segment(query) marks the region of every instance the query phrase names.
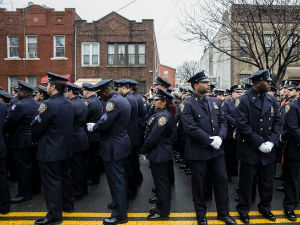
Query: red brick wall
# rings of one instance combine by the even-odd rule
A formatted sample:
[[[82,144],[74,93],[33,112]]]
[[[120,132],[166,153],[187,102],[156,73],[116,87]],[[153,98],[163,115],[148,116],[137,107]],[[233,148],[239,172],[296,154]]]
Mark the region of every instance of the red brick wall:
[[[75,9],[65,9],[65,11],[54,11],[54,9],[47,9],[37,5],[33,5],[24,9],[17,9],[17,11],[13,12],[6,11],[2,9],[0,11],[0,40],[2,44],[0,46],[0,86],[7,89],[9,75],[18,75],[20,79],[25,79],[25,75],[36,75],[37,77],[38,85],[41,78],[46,75],[46,72],[51,71],[60,74],[73,74],[73,27],[74,21],[78,16],[75,11]],[[19,38],[19,56],[22,60],[4,60],[7,56],[7,35],[17,35]],[[54,56],[53,43],[53,35],[65,35],[65,54],[66,60],[50,60]],[[26,53],[25,46],[26,42],[25,37],[27,35],[37,35],[37,56],[41,60],[24,60]]]
[[[169,80],[167,81],[171,84],[171,88],[175,88],[175,79],[176,69],[174,69],[172,68],[161,64],[160,67],[160,77],[165,78],[163,79]],[[164,71],[168,71],[168,77],[165,77],[164,75]]]

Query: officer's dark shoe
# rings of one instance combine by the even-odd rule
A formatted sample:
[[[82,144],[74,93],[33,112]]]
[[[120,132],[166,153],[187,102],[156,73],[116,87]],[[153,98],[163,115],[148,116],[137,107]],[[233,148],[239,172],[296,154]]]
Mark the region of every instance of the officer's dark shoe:
[[[249,224],[250,222],[250,218],[248,214],[239,214],[239,217],[241,221],[245,224]]]
[[[236,196],[235,199],[236,202],[240,201],[239,200],[238,196]]]
[[[41,189],[36,190],[32,191],[32,195],[37,195],[41,194]]]
[[[285,187],[283,186],[278,186],[280,187],[276,187],[276,191],[280,192],[284,192],[285,191]]]
[[[18,203],[32,200],[32,197],[16,197],[14,198],[13,198],[9,201],[13,204],[14,203]]]
[[[151,214],[147,216],[147,220],[169,220],[169,217],[167,216],[162,216],[156,213],[152,214]]]
[[[153,203],[154,204],[158,203],[159,200],[157,196],[153,196],[149,199],[149,203]]]
[[[105,225],[110,224],[110,225],[117,224],[123,224],[128,222],[128,219],[127,218],[123,218],[109,217],[111,218],[107,218],[103,220],[103,224]]]
[[[285,216],[288,220],[292,221],[296,221],[297,219],[295,214],[293,210],[289,211],[288,210],[284,210]]]
[[[156,189],[154,188],[152,188],[152,192],[155,193],[156,193]]]
[[[276,218],[274,214],[270,211],[268,212],[258,210],[260,211],[258,212],[262,214],[262,216],[271,221],[276,221]]]
[[[99,183],[99,181],[95,181],[89,180],[87,183],[87,185],[98,185]]]
[[[198,225],[207,225],[207,219],[204,217],[197,217],[197,219]]]
[[[0,214],[4,214],[2,215],[7,214],[10,212],[9,208],[8,210],[0,210]]]
[[[49,224],[53,225],[62,223],[62,220],[51,221],[47,220],[49,219],[45,217],[45,218],[40,219],[36,220],[34,224],[37,225],[51,225]]]
[[[65,208],[63,208],[63,212],[72,213],[75,211],[74,208],[69,208],[71,209]]]
[[[158,208],[154,207],[149,210],[149,214],[152,215],[156,213],[157,213],[157,209]]]
[[[107,208],[112,210],[117,208],[117,206],[112,204],[113,203],[109,203],[107,206]]]
[[[230,224],[237,224],[235,220],[229,215],[227,216],[217,216],[217,219],[222,221],[226,223],[225,224],[229,225]]]
[[[274,179],[279,180],[283,180],[283,176],[281,175],[276,175],[275,177],[274,175]]]
[[[228,182],[232,182],[232,176],[228,176]]]
[[[86,193],[78,194],[74,195],[75,202],[76,201],[81,200],[87,195],[87,191]]]

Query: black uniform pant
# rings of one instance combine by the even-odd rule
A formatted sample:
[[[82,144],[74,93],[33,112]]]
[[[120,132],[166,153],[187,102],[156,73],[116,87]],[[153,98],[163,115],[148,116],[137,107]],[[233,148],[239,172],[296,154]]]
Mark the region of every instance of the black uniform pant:
[[[286,174],[285,172],[285,195],[283,201],[283,208],[288,211],[295,210],[299,202],[300,186],[300,161],[292,160],[289,159],[285,161]]]
[[[164,217],[165,217],[169,216],[170,212],[171,191],[170,182],[170,175],[169,177],[170,169],[170,164],[172,164],[172,161],[157,163],[151,162],[150,160],[150,167],[154,182],[157,197],[158,197],[159,201],[156,206],[157,210],[157,213]]]
[[[71,169],[72,167],[72,172],[73,190],[74,196],[81,196],[87,194],[87,192],[86,173],[85,169],[86,169],[85,165],[86,161],[86,151],[82,151],[82,152],[74,152],[71,160],[72,164]]]
[[[5,158],[0,158],[0,213],[3,212],[3,213],[11,211],[10,210],[10,195],[8,182],[6,176],[6,162]]]
[[[47,217],[49,221],[54,221],[62,219],[62,210],[70,210],[74,208],[74,201],[72,185],[71,164],[71,160],[63,160],[65,161],[53,162],[39,162],[43,188],[45,200],[46,202],[46,206],[48,210]]]
[[[33,149],[31,148],[23,148],[14,150],[13,149],[13,153],[15,161],[17,175],[18,189],[17,197],[21,197],[30,198],[32,197],[32,163],[33,165],[32,159],[32,155]]]
[[[113,161],[104,161],[104,167],[108,184],[109,186],[112,197],[112,203],[115,207],[112,211],[112,217],[123,218],[127,218],[127,189],[125,173],[125,160],[121,159],[123,160]]]
[[[215,195],[216,205],[217,211],[219,216],[227,216],[229,212],[228,188],[227,179],[226,168],[225,163],[224,156],[220,156],[209,160],[190,160],[189,163],[191,169],[192,175],[192,186],[193,200],[196,213],[197,217],[204,217],[206,214],[207,208],[206,208],[204,192],[204,186],[208,171],[211,176],[211,181],[213,185],[214,195]]]
[[[246,214],[250,211],[251,203],[251,196],[253,192],[253,184],[257,179],[258,191],[260,197],[260,201],[258,205],[258,209],[263,212],[269,212],[271,209],[271,204],[273,193],[273,178],[275,170],[275,163],[271,163],[267,165],[252,165],[245,163],[241,161],[240,164],[239,188],[238,194],[239,202],[237,206],[237,211],[241,214]]]
[[[224,144],[225,154],[226,168],[228,177],[237,176],[238,174],[238,162],[236,154],[237,154],[236,149],[236,141],[233,139],[225,139]]]
[[[40,175],[39,164],[37,160],[36,161],[37,147],[36,145],[33,149],[32,154],[32,192],[33,194],[37,194],[41,193],[41,179]]]
[[[131,199],[135,197],[137,193],[137,185],[138,187],[136,173],[134,164],[135,158],[135,154],[133,150],[132,150],[125,160],[125,170],[126,174],[127,190],[128,194],[127,195],[129,199]]]
[[[136,182],[138,186],[141,185],[141,184],[143,180],[143,175],[140,169],[139,156],[139,152],[140,146],[134,146],[133,149],[133,162],[132,160],[133,166],[133,170],[135,177]]]
[[[103,162],[101,158],[97,153],[97,152],[99,149],[99,142],[89,142],[88,156],[87,159],[87,175],[89,179],[92,183],[97,184],[100,182],[100,173],[104,170],[103,166]]]

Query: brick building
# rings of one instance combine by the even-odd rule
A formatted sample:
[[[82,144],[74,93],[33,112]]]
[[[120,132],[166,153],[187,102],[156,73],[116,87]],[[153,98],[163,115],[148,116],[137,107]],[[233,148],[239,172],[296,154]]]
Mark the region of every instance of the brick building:
[[[164,78],[165,79],[171,84],[171,88],[175,88],[175,79],[176,69],[166,65],[160,64],[160,77]]]
[[[0,86],[10,91],[10,88],[15,85],[19,79],[25,80],[34,86],[38,84],[43,76],[45,76],[47,71],[52,71],[61,74],[72,74],[73,70],[73,55],[74,51],[73,44],[73,29],[74,21],[80,19],[76,13],[75,9],[69,8],[62,11],[55,11],[54,9],[43,6],[35,5],[30,5],[28,7],[14,11],[7,11],[4,9],[0,9],[0,43],[2,43],[0,46]]]
[[[94,78],[107,79],[113,79],[130,78],[140,82],[139,87],[139,91],[143,93],[147,92],[150,88],[153,82],[153,78],[159,75],[159,58],[155,36],[153,20],[144,19],[140,22],[129,20],[120,15],[115,12],[113,12],[100,19],[91,23],[84,20],[76,21],[74,29],[75,37],[74,41],[76,50],[75,53],[76,61],[74,71],[74,80]]]

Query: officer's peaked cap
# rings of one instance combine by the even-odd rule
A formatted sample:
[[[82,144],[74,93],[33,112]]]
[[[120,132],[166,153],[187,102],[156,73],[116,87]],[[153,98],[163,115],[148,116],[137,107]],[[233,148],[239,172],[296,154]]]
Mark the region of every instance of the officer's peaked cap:
[[[162,90],[163,89],[158,88],[156,92],[156,97],[155,95],[154,100],[158,100],[167,99],[171,101],[173,98],[173,96],[171,94],[166,91]]]
[[[269,70],[259,70],[257,71],[250,76],[249,79],[253,80],[252,81],[252,82],[256,82],[264,80],[268,81],[272,81],[272,79],[271,79]]]
[[[18,81],[19,89],[24,90],[30,91],[34,91],[34,88],[29,84],[24,81],[20,80]]]
[[[243,86],[241,85],[234,85],[229,89],[233,92],[234,91],[243,90]]]
[[[210,82],[209,78],[205,75],[204,70],[202,71],[197,73],[191,77],[190,78],[187,82],[191,83],[192,84],[199,82]]]
[[[7,91],[1,90],[0,91],[0,96],[1,96],[8,99],[12,99],[13,97],[13,96],[6,92]]]
[[[68,80],[69,79],[61,75],[50,72],[47,72],[48,77],[48,81],[63,81],[67,82]]]
[[[166,80],[160,77],[156,77],[156,78],[153,83],[155,85],[161,85],[167,88],[171,86],[171,84]]]
[[[84,83],[83,82],[82,87],[83,90],[92,91],[94,90],[94,88],[93,84],[89,83]]]
[[[45,86],[39,85],[38,87],[38,91],[42,93],[47,94],[47,88]]]
[[[79,86],[73,83],[66,83],[66,88],[67,90],[80,91],[81,89]]]
[[[214,90],[215,95],[225,95],[225,91],[224,90],[216,89],[218,90]]]
[[[113,80],[111,79],[105,79],[107,80],[102,80],[95,84],[94,86],[94,90],[96,90],[105,89],[109,87],[113,87]]]

